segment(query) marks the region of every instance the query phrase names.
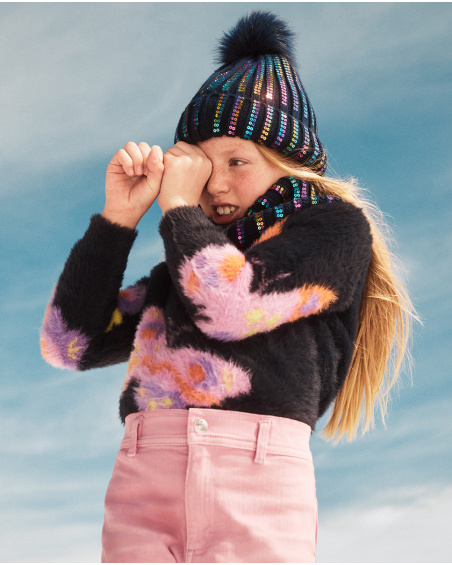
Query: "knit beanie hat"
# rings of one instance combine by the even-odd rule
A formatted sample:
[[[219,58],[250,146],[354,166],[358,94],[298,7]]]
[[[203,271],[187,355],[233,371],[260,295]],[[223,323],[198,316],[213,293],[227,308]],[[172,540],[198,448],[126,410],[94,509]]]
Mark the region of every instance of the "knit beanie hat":
[[[326,154],[318,136],[315,114],[297,72],[292,50],[292,33],[285,22],[278,19],[273,13],[256,11],[240,19],[234,28],[224,35],[220,42],[219,52],[221,65],[207,80],[195,95],[182,114],[177,127],[175,139],[194,144],[211,138],[227,135],[251,140],[287,155],[320,174],[324,174],[327,164]]]

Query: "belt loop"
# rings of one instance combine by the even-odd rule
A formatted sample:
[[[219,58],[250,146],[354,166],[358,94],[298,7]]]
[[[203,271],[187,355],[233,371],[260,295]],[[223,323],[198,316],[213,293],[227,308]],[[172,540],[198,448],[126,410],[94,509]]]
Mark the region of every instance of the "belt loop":
[[[127,457],[134,457],[136,454],[138,449],[139,429],[143,419],[142,415],[135,418],[132,424],[132,427],[130,435],[130,442],[129,449],[127,453]]]
[[[269,437],[271,424],[271,420],[264,420],[259,422],[259,426],[255,457],[254,462],[258,464],[264,464],[266,455]]]

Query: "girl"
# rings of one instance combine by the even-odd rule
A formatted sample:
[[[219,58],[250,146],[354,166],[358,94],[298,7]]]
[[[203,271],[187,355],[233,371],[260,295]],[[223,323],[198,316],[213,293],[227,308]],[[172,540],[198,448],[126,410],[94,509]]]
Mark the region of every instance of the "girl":
[[[394,379],[406,346],[410,301],[392,271],[390,257],[379,230],[353,184],[325,178],[326,154],[318,136],[314,112],[297,73],[291,50],[291,31],[272,14],[257,12],[241,20],[221,41],[221,67],[210,76],[182,113],[176,132],[176,144],[163,154],[158,146],[130,143],[116,153],[107,169],[105,209],[93,217],[85,235],[72,249],[47,310],[42,330],[42,353],[56,367],[84,370],[130,360],[119,405],[125,433],[106,495],[102,561],[115,562],[308,562],[315,560],[317,505],[309,437],[317,422],[334,400],[326,436],[355,436],[364,398],[365,430],[372,422],[374,400],[380,397],[385,408],[382,384],[394,341],[396,345]],[[159,227],[167,258],[133,286],[119,290],[138,222],[157,199],[164,216]]]

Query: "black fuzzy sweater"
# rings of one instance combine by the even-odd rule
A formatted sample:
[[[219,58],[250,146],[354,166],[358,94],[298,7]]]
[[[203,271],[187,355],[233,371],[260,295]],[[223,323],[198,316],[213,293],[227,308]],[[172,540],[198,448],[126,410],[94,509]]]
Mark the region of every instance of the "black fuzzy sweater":
[[[153,268],[150,274],[131,287],[120,290],[128,256],[137,232],[108,222],[99,215],[94,215],[84,237],[73,247],[47,309],[41,333],[42,354],[54,366],[80,370],[101,367],[129,360],[129,365],[120,402],[121,419],[134,412],[158,409],[206,407],[288,417],[307,423],[312,428],[340,390],[348,370],[352,355],[360,300],[370,258],[372,240],[368,223],[362,211],[347,202],[320,204],[298,211],[273,225],[244,252],[234,246],[220,227],[214,225],[198,207],[180,207],[167,212],[160,225],[167,260]]]

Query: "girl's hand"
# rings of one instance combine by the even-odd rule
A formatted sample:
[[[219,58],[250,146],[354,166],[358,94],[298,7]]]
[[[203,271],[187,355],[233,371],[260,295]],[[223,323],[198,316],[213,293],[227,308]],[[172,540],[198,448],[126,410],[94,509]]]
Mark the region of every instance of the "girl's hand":
[[[158,202],[163,214],[169,209],[179,206],[198,206],[202,192],[212,172],[212,164],[205,154],[198,146],[179,141],[172,147],[167,150],[163,156],[164,168],[164,172]]]
[[[142,142],[137,145],[133,142],[129,142],[120,150],[114,156],[107,168],[106,179],[106,201],[102,216],[115,223],[134,229],[142,217],[150,208],[159,194],[164,170],[163,159],[163,153],[160,147],[155,145],[151,148],[147,143]]]

